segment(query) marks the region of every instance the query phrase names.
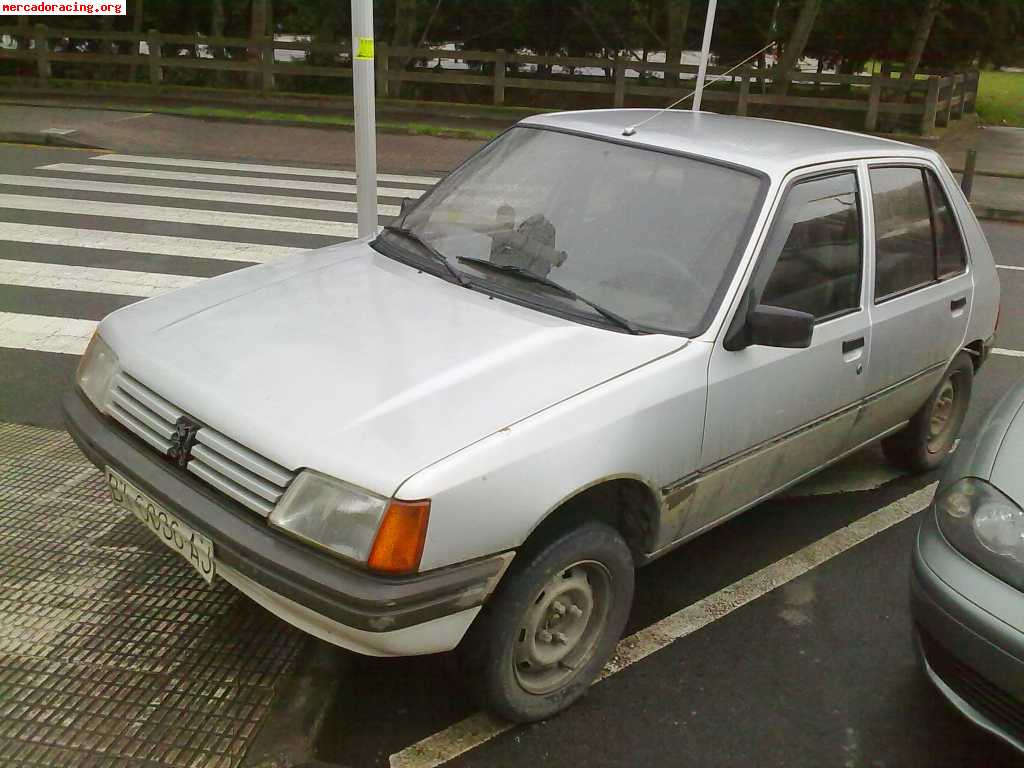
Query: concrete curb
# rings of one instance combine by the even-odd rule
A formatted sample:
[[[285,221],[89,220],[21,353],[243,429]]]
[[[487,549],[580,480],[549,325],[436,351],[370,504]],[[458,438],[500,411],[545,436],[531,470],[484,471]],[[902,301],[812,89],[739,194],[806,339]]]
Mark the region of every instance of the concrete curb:
[[[46,146],[83,149],[99,150],[104,148],[76,140],[64,135],[40,132],[22,131],[0,131],[0,142],[26,144],[40,146]]]
[[[301,766],[324,766],[317,758],[316,747],[328,714],[339,694],[349,660],[348,654],[339,648],[310,637],[302,653],[295,672],[277,694],[270,710],[242,760],[241,768],[297,768]]]
[[[1024,211],[1002,209],[972,204],[975,214],[979,219],[984,220],[1019,223],[1024,223]]]

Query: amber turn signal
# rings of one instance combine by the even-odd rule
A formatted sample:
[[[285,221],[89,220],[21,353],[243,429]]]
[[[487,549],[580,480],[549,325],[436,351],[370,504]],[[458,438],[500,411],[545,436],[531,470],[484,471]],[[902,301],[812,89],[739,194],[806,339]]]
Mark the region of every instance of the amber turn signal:
[[[430,500],[408,501],[392,500],[384,516],[374,541],[368,562],[369,568],[381,572],[395,574],[411,573],[418,569],[423,551],[429,516]]]

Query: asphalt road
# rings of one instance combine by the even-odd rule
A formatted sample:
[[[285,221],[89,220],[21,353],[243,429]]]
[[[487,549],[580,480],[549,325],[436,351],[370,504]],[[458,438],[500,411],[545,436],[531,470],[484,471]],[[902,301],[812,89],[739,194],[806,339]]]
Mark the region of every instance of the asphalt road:
[[[510,730],[457,758],[452,765],[478,766],[593,765],[844,765],[857,766],[1012,765],[1022,761],[996,741],[974,729],[946,707],[917,670],[911,650],[907,606],[908,556],[917,521],[909,518],[596,685],[578,706],[549,722]],[[284,233],[267,220],[262,228],[244,230],[198,223],[196,210],[262,214],[336,223],[351,221],[353,216],[297,207],[181,198],[157,200],[111,191],[27,188],[8,178],[0,187],[0,268],[11,261],[202,278],[252,262],[209,257],[235,240],[252,244],[253,261],[267,254],[258,248],[311,247],[339,238],[307,233]],[[877,450],[868,450],[777,500],[763,504],[642,571],[628,633],[635,632],[926,486],[934,477],[902,478],[889,470]],[[391,755],[458,722],[475,712],[454,654],[427,658],[382,660],[352,657],[320,745],[323,760],[351,766],[385,766]],[[113,287],[109,273],[85,273],[94,290],[70,290],[60,279],[82,279],[82,273],[42,271],[16,287],[0,272],[0,421],[59,425],[56,401],[76,365],[76,354],[39,350],[60,343],[73,350],[90,322],[141,295],[101,290]],[[89,152],[0,146],[0,172],[12,176],[141,184],[141,178],[114,178],[96,168],[171,169],[160,163],[100,160]],[[1024,357],[993,356],[977,379],[966,429],[973,430],[982,414],[1024,370]],[[1024,271],[1002,269],[1003,299],[997,347],[1024,351]],[[203,181],[196,177],[156,183],[209,192],[241,190],[244,179],[286,176],[242,169],[213,170],[184,165],[173,172],[240,177],[233,183]],[[1024,268],[1024,225],[985,224],[998,264]],[[40,318],[74,321],[55,326],[65,337],[55,342],[44,334],[3,335],[3,317]],[[85,204],[97,202],[143,204],[179,210],[164,220],[118,217]],[[45,196],[65,201],[60,211],[7,207],[3,195]],[[350,195],[308,188],[243,190],[247,192],[343,201]],[[84,232],[74,245],[47,242],[47,227],[75,228]],[[140,236],[166,237],[164,255],[141,251]],[[57,162],[91,166],[92,173],[40,169]],[[295,177],[307,182],[344,183],[308,174]],[[206,240],[209,250],[192,250],[195,240]],[[102,239],[110,232],[121,233],[121,242]],[[401,186],[423,188],[427,184],[407,180]]]

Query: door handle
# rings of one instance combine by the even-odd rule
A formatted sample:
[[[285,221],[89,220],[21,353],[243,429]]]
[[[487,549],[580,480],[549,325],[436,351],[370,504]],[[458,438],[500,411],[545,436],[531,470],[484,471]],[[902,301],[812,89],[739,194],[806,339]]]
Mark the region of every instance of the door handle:
[[[842,352],[844,356],[856,350],[864,348],[865,340],[863,336],[859,338],[847,340],[842,343]]]
[[[967,302],[967,297],[961,297],[956,299],[951,300],[950,305],[950,311],[955,312],[962,309],[966,306]]]

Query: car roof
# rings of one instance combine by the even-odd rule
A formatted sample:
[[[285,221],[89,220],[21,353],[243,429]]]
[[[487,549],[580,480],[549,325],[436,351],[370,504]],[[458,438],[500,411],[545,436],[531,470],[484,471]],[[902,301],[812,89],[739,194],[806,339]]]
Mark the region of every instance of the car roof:
[[[794,168],[837,160],[900,156],[934,159],[938,156],[934,151],[897,141],[840,130],[774,120],[678,110],[667,111],[637,129],[633,136],[623,136],[624,130],[658,114],[655,109],[617,109],[563,112],[537,115],[521,120],[520,124],[577,132],[639,146],[697,155],[748,167],[779,177]]]

